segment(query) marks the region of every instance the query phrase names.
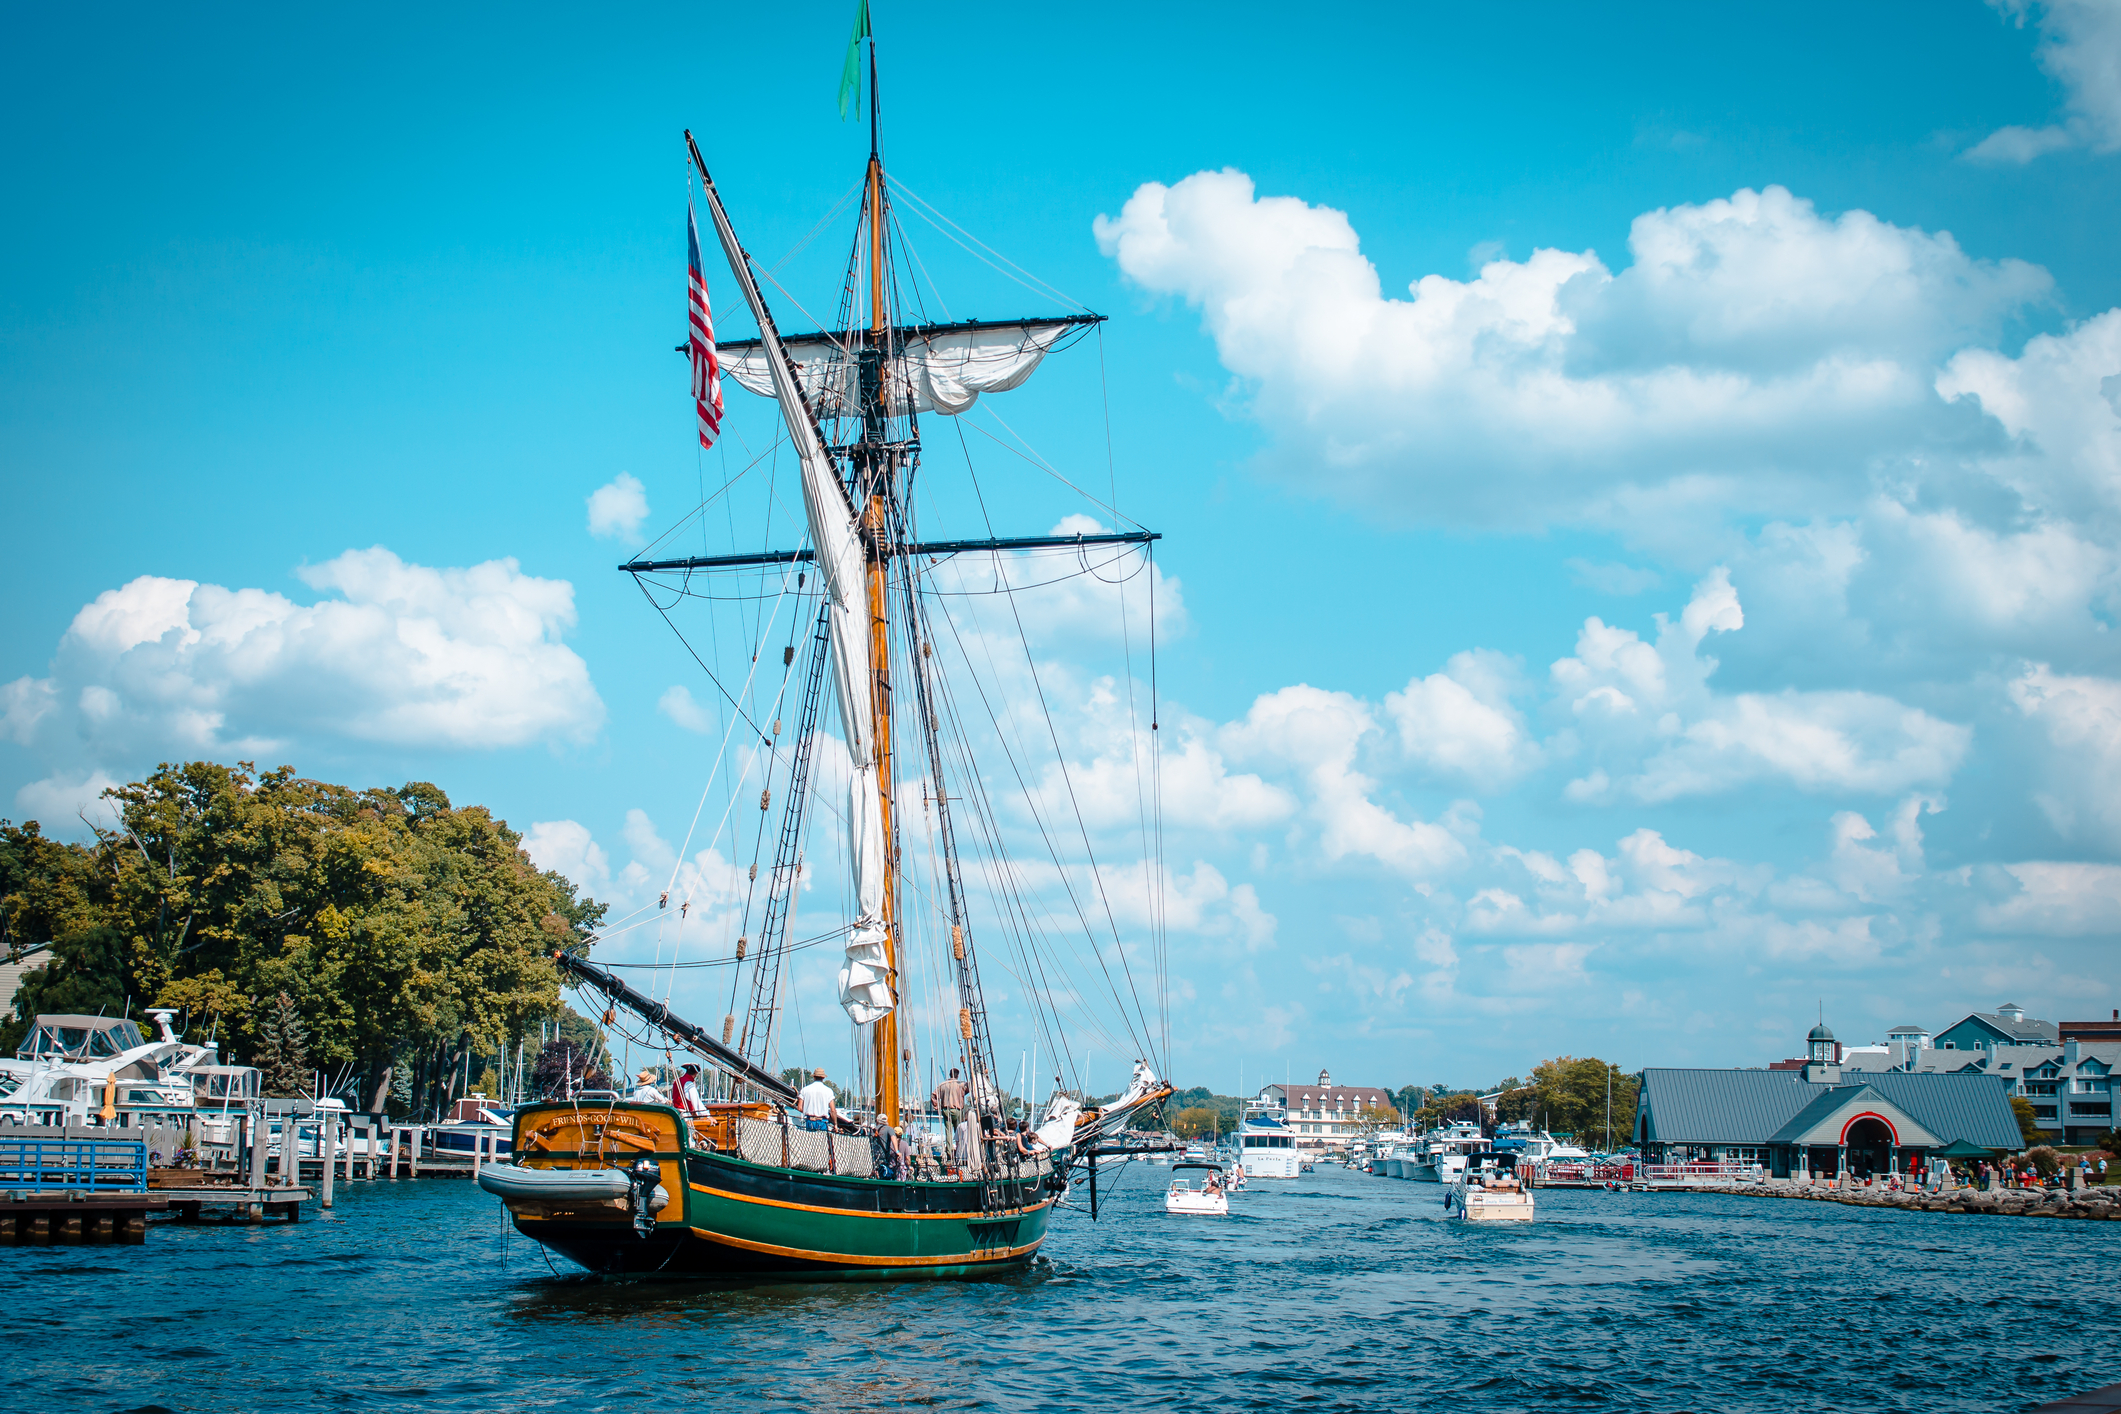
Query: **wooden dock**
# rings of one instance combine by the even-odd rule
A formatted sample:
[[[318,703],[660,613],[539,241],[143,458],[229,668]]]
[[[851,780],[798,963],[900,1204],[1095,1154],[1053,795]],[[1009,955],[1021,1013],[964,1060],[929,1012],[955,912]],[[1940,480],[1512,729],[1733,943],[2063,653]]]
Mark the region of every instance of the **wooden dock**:
[[[160,1195],[137,1193],[94,1193],[77,1190],[12,1191],[0,1196],[0,1246],[30,1246],[108,1244],[138,1245],[145,1240],[147,1214],[165,1211],[168,1203]]]

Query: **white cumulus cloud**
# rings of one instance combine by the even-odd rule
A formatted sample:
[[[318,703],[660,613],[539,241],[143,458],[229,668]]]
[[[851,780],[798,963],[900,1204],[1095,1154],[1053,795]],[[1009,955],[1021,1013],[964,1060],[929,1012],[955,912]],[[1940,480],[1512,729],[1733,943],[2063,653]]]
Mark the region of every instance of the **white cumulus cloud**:
[[[2020,25],[2037,15],[2042,37],[2036,56],[2041,67],[2063,87],[2068,115],[2063,122],[2036,128],[2013,124],[1997,130],[1964,154],[1970,161],[2020,165],[2052,152],[2079,147],[2106,154],[2121,149],[2121,7],[2108,0],[1990,0],[2001,11]]]
[[[0,732],[29,749],[51,770],[41,801],[96,773],[134,771],[171,756],[284,752],[317,741],[466,750],[589,740],[605,714],[583,660],[560,640],[576,619],[571,584],[525,575],[513,559],[448,570],[409,564],[379,546],[297,571],[302,581],[329,596],[307,606],[270,591],[143,575],[82,607],[59,643],[47,676],[19,678],[0,689]]]
[[[1630,525],[1650,508],[1769,512],[1851,503],[1870,485],[1880,460],[1896,462],[1918,446],[1981,437],[1931,386],[1944,358],[1995,337],[2005,318],[2049,290],[2046,272],[2024,262],[1974,260],[1949,235],[1893,225],[1861,210],[1827,216],[1780,186],[1641,214],[1628,236],[1634,263],[1616,274],[1592,251],[1537,250],[1524,261],[1492,260],[1470,282],[1427,274],[1390,299],[1344,213],[1289,197],[1259,197],[1245,174],[1230,169],[1140,187],[1117,216],[1096,220],[1099,245],[1139,287],[1198,307],[1223,363],[1250,388],[1252,412],[1276,439],[1269,459],[1374,512],[1507,527],[1571,521]]]
[[[620,472],[612,481],[597,489],[587,498],[588,530],[593,536],[640,544],[640,528],[650,513],[643,483],[629,473]]]
[[[715,725],[714,715],[693,697],[689,689],[682,685],[672,685],[658,699],[657,708],[675,724],[688,731],[701,734],[711,733]]]

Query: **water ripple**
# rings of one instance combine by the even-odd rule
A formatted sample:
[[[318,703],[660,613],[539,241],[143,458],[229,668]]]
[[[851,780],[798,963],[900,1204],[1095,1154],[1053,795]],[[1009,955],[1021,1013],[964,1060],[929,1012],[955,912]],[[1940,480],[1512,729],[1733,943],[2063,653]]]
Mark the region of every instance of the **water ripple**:
[[[1124,1182],[1095,1226],[1080,1207],[1059,1213],[1043,1261],[1024,1273],[975,1283],[734,1287],[616,1283],[586,1276],[501,1229],[493,1199],[447,1180],[348,1185],[328,1219],[260,1229],[157,1226],[144,1248],[0,1250],[0,1285],[19,1321],[34,1312],[36,1338],[0,1347],[0,1385],[16,1407],[68,1410],[640,1410],[643,1400],[773,1410],[1135,1410],[1156,1406],[1367,1412],[1446,1400],[1480,1410],[1762,1411],[2020,1409],[2115,1378],[2106,1350],[2120,1314],[2110,1283],[2121,1227],[1905,1213],[1738,1198],[1543,1192],[1536,1224],[1495,1230],[1445,1220],[1434,1188],[1332,1170],[1239,1194],[1230,1221],[1166,1218],[1151,1169]]]

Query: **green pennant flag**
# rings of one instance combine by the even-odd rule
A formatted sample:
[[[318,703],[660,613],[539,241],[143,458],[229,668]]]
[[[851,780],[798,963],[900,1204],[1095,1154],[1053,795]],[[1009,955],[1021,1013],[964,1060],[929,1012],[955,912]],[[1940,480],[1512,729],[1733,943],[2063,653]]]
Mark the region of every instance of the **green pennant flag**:
[[[850,103],[858,105],[861,91],[861,41],[871,36],[868,0],[859,0],[857,13],[842,72],[839,95],[840,115],[844,121],[849,113]]]

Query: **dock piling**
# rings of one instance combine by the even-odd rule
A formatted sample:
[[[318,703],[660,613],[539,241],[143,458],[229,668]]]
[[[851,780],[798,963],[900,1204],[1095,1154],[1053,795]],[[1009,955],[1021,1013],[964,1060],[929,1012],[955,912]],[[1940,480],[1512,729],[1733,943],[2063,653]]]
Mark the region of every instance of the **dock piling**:
[[[319,1119],[319,1145],[322,1162],[321,1207],[327,1210],[334,1208],[334,1181],[337,1162],[337,1115],[326,1111]]]
[[[253,1190],[265,1187],[268,1147],[268,1122],[261,1103],[247,1107],[244,1119],[244,1137],[248,1139],[250,1151],[248,1156],[249,1186]]]

